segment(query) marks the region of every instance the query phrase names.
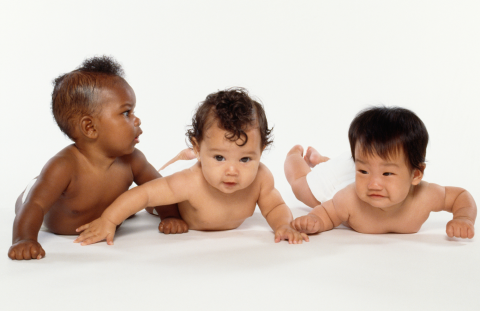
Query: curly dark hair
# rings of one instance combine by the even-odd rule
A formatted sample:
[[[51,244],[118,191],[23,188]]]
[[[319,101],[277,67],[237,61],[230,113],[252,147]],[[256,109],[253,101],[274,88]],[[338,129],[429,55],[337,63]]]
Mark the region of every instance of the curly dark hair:
[[[121,66],[114,58],[106,56],[100,56],[87,59],[75,70],[57,77],[53,82],[54,88],[52,94],[52,100],[51,107],[54,118],[60,128],[69,138],[73,140],[75,121],[80,119],[83,115],[92,115],[99,112],[100,105],[96,99],[100,88],[113,84],[117,77],[123,80],[124,72]]]
[[[426,127],[420,118],[414,113],[407,109],[399,107],[387,107],[381,106],[368,108],[359,112],[351,123],[348,134],[349,138],[352,156],[355,161],[355,148],[358,143],[362,146],[362,152],[366,155],[372,155],[376,154],[386,160],[399,151],[403,152],[410,168],[415,168],[423,171],[422,163],[425,163],[426,152],[429,136]]]
[[[187,130],[186,135],[191,145],[193,145],[195,140],[198,145],[202,141],[205,131],[216,121],[218,126],[228,132],[224,135],[228,140],[236,142],[240,146],[244,146],[248,142],[248,137],[245,131],[248,127],[258,125],[261,136],[261,141],[262,147],[266,147],[272,144],[273,140],[271,136],[272,129],[269,129],[267,119],[262,105],[256,101],[250,98],[246,89],[242,88],[232,88],[225,90],[210,94],[206,98],[198,107],[195,114],[192,119],[192,123],[191,128]],[[239,139],[243,141],[240,145],[237,142]]]

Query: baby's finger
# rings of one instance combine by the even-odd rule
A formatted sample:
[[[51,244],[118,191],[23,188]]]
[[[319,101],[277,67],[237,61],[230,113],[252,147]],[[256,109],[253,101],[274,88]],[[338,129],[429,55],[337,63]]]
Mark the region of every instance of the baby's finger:
[[[15,252],[15,259],[18,260],[23,260],[23,248],[19,249],[17,247],[17,250]]]
[[[31,258],[30,249],[27,245],[27,247],[24,247],[23,250],[23,259],[26,260],[30,260]]]
[[[89,245],[97,242],[101,240],[97,237],[88,237],[90,238],[86,238],[81,244],[83,246]]]
[[[307,234],[305,233],[300,233],[302,238],[307,242],[309,242],[309,238]]]
[[[86,229],[88,229],[90,224],[87,224],[83,225],[77,228],[76,231],[77,232],[81,232],[85,230]]]
[[[448,237],[453,237],[454,231],[453,226],[449,224],[447,224],[446,232]]]
[[[114,234],[108,234],[106,238],[106,241],[108,245],[112,245],[114,244],[113,242]]]
[[[14,249],[10,248],[9,252],[8,253],[8,257],[13,260],[16,258],[15,251]]]
[[[455,226],[454,229],[454,236],[456,237],[460,237],[461,235],[461,230],[459,226]]]
[[[470,227],[469,229],[468,227],[468,238],[471,239],[474,237],[474,229]]]
[[[36,245],[32,245],[30,249],[30,254],[32,259],[36,259],[39,255],[40,251]]]

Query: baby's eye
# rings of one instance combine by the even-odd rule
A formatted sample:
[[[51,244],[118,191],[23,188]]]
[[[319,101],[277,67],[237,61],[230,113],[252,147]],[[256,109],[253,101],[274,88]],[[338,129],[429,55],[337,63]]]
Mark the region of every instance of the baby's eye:
[[[390,176],[394,174],[390,172],[386,172],[382,174],[385,176]]]
[[[128,110],[122,113],[122,114],[127,117],[130,115],[131,111],[132,110]]]
[[[363,170],[358,170],[358,172],[360,172],[362,174],[367,174],[367,171]]]
[[[224,161],[225,159],[223,156],[217,155],[213,157],[218,161]]]
[[[250,161],[251,159],[248,157],[243,157],[245,158],[241,158],[240,161],[241,162],[246,163]]]

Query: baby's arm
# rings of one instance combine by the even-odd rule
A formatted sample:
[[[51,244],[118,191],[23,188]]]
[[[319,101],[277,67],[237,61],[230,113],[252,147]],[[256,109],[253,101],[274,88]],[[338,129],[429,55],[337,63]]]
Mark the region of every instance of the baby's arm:
[[[453,213],[453,219],[447,223],[446,232],[449,237],[473,238],[474,234],[474,225],[477,213],[476,203],[470,193],[462,188],[454,187],[445,187],[445,210]]]
[[[37,240],[39,231],[43,222],[44,216],[68,186],[70,179],[72,168],[70,163],[64,158],[58,157],[54,157],[46,164],[23,204],[20,197],[17,201],[16,214],[13,227],[12,245],[8,252],[8,256],[12,259],[20,260],[39,259],[45,257],[45,252]]]
[[[82,232],[74,242],[77,243],[81,242],[81,245],[88,245],[106,239],[108,244],[112,245],[116,227],[131,215],[147,207],[162,206],[176,203],[187,200],[188,189],[183,186],[187,183],[188,177],[185,170],[167,177],[156,179],[127,191],[118,197],[103,213],[101,217],[90,223],[77,228],[77,232]]]
[[[282,240],[288,240],[289,244],[301,244],[304,240],[308,242],[309,240],[307,235],[298,232],[289,225],[293,218],[290,210],[285,203],[277,189],[274,188],[274,181],[273,176],[266,166],[262,164],[259,168],[258,178],[261,178],[261,188],[259,198],[257,203],[263,215],[272,229],[274,230],[276,244]]]
[[[320,204],[313,194],[307,182],[306,175],[312,171],[310,167],[305,160],[303,156],[304,151],[302,146],[296,145],[291,149],[287,155],[284,165],[284,169],[286,177],[297,199],[304,203],[312,208]]]
[[[293,227],[300,232],[310,234],[327,231],[340,225],[344,221],[348,220],[348,214],[346,206],[348,206],[349,192],[351,192],[351,187],[347,187],[339,191],[332,200],[327,201],[317,206],[307,215],[296,218],[292,223]]]
[[[188,224],[182,219],[178,209],[178,204],[173,204],[171,205],[158,207],[154,207],[161,220],[159,227],[159,231],[166,234],[184,233],[188,231]],[[138,186],[154,179],[162,177],[160,173],[149,163],[143,153],[140,150],[137,149],[130,155],[132,170],[134,177],[134,181]]]

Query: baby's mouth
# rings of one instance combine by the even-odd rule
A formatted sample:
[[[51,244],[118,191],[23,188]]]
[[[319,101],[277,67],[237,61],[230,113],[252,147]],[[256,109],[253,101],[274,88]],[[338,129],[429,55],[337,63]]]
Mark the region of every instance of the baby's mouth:
[[[232,182],[224,182],[225,185],[231,187],[236,185],[238,183]]]

